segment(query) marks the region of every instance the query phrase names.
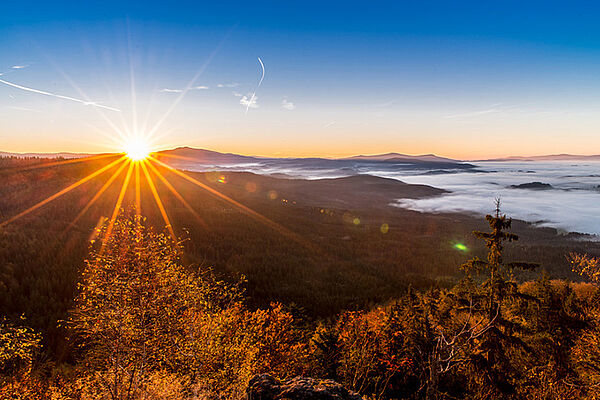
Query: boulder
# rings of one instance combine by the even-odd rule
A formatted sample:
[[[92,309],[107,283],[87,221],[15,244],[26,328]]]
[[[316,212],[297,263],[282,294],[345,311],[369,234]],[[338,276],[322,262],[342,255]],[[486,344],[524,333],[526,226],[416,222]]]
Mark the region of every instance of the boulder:
[[[333,380],[322,380],[305,377],[296,377],[284,382],[278,380],[267,374],[255,375],[250,381],[246,391],[248,400],[354,400],[364,400],[361,396],[345,388]]]

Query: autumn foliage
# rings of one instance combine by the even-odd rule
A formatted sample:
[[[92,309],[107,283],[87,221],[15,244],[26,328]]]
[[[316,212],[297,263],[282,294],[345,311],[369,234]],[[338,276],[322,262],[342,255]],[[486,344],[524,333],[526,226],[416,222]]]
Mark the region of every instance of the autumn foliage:
[[[453,289],[407,290],[390,303],[367,309],[346,311],[330,319],[311,319],[295,306],[274,303],[268,308],[251,308],[246,301],[243,278],[235,280],[219,277],[208,268],[184,265],[184,243],[152,229],[142,217],[130,214],[100,227],[80,276],[78,291],[67,319],[58,323],[68,337],[67,358],[52,361],[44,357],[43,338],[27,326],[27,320],[0,322],[0,399],[196,399],[200,398],[241,399],[251,376],[265,372],[281,379],[304,375],[335,380],[371,399],[544,399],[597,398],[600,373],[600,294],[595,285],[552,280],[543,274],[535,281],[518,282],[514,270],[535,268],[532,264],[504,262],[503,243],[519,239],[508,231],[511,221],[499,212],[487,218],[491,232],[476,232],[489,249],[487,260],[475,258],[463,265],[464,277]],[[590,256],[570,255],[573,268],[597,283],[599,261]]]

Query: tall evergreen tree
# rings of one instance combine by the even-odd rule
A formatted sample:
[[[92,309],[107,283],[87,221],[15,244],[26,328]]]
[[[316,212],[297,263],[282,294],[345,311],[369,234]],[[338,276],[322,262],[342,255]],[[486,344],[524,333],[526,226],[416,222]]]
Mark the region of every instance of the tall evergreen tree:
[[[482,315],[487,319],[485,332],[478,339],[472,357],[474,372],[482,372],[483,383],[502,394],[508,394],[514,391],[514,377],[518,374],[514,359],[520,352],[529,350],[518,334],[522,327],[518,320],[510,312],[510,302],[519,299],[532,302],[532,297],[519,293],[518,286],[513,274],[515,270],[533,270],[539,265],[523,262],[515,262],[505,263],[503,259],[504,242],[512,242],[518,240],[518,235],[505,231],[511,228],[512,220],[500,212],[500,199],[496,199],[495,215],[487,215],[486,219],[490,227],[490,232],[475,231],[473,235],[485,241],[488,251],[487,260],[482,260],[476,257],[461,266],[466,273],[466,287],[471,287],[466,292],[469,304],[475,304],[472,311]],[[473,285],[473,280],[481,285]]]

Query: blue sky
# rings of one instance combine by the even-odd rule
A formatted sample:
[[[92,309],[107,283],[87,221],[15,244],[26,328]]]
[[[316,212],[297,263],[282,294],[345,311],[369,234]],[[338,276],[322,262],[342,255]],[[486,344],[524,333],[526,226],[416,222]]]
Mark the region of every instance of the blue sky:
[[[433,153],[461,158],[566,152],[589,153],[599,144],[600,68],[600,7],[592,2],[354,2],[196,2],[35,2],[7,2],[0,16],[0,79],[24,87],[112,107],[119,112],[26,90],[5,84],[0,85],[0,151],[110,151],[121,145],[118,136],[145,135],[172,109],[152,135],[157,149],[185,145],[249,154],[299,156],[333,156],[376,152]],[[186,94],[172,107],[198,71],[203,70]],[[258,57],[265,63],[265,80],[257,89],[261,73]],[[253,108],[239,103],[254,98]]]

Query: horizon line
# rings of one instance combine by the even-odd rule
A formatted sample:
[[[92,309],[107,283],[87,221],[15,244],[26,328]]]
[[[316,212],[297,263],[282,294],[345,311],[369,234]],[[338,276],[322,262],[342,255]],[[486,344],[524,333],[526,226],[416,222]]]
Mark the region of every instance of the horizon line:
[[[222,151],[206,148],[187,146],[179,146],[175,147],[167,147],[154,150],[151,153],[158,153],[182,149],[186,149],[208,151],[217,153],[259,158],[278,158],[283,159],[306,158],[337,159],[344,159],[360,157],[372,157],[396,154],[411,157],[422,157],[431,156],[441,158],[446,158],[450,160],[467,162],[486,161],[497,161],[504,160],[525,161],[529,159],[545,157],[579,157],[583,158],[600,157],[600,154],[550,153],[545,153],[534,155],[516,155],[479,157],[459,158],[431,153],[412,154],[395,151],[388,151],[379,153],[367,154],[356,154],[352,153],[344,155],[288,155],[276,154],[278,155],[261,155],[249,153],[240,153],[228,151]],[[13,151],[0,149],[0,157],[22,157],[49,156],[53,156],[68,155],[82,157],[106,154],[120,154],[123,152],[115,151],[84,152],[70,151]]]

